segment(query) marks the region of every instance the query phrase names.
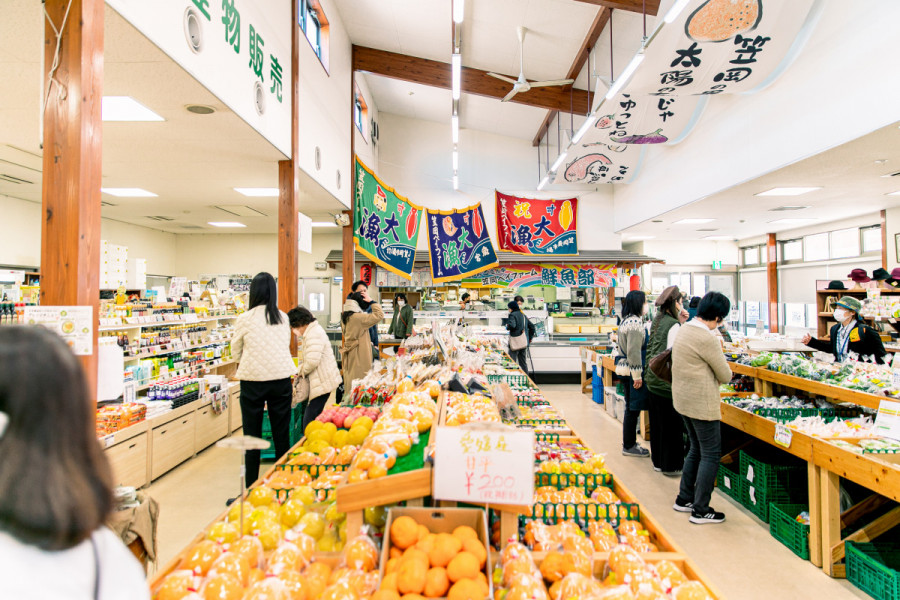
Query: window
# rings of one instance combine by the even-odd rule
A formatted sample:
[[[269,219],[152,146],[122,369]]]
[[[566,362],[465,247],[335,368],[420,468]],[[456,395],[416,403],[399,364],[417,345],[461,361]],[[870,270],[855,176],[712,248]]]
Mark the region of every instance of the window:
[[[831,232],[831,252],[830,257],[834,259],[859,256],[860,252],[860,236],[858,228],[849,228]]]
[[[761,264],[760,247],[758,246],[751,247],[743,248],[743,266],[752,266]]]
[[[368,120],[368,107],[358,87],[355,87],[354,106],[354,124],[362,135],[364,142],[366,139],[365,124]]]
[[[311,9],[307,11],[305,22],[305,33],[308,40],[316,54],[321,59],[321,27],[315,9]]]
[[[860,230],[862,241],[862,253],[879,252],[882,250],[882,235],[881,226],[874,226],[862,228]]]
[[[828,260],[829,256],[829,233],[823,233],[807,236],[803,238],[804,246],[804,256],[806,261]]]
[[[329,24],[320,4],[319,0],[298,0],[298,23],[313,50],[324,68],[328,73],[328,54]]]
[[[803,243],[802,239],[796,239],[794,240],[789,240],[782,242],[782,262],[797,261],[803,261]]]

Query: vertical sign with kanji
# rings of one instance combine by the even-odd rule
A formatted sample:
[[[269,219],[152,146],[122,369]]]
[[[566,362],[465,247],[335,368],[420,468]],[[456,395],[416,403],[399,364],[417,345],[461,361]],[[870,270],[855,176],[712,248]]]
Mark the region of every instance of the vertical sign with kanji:
[[[386,269],[409,280],[412,273],[421,217],[423,209],[413,204],[379,179],[372,171],[357,158],[355,164],[354,242],[358,251]]]
[[[529,506],[533,504],[534,490],[534,454],[535,436],[532,430],[517,429],[500,425],[471,425],[458,427],[438,427],[436,431],[433,497],[438,500]]]
[[[461,210],[447,211],[438,211],[426,210],[426,231],[429,242],[429,256],[433,283],[439,283],[457,280],[493,268],[499,264],[485,222],[480,202],[479,204]]]

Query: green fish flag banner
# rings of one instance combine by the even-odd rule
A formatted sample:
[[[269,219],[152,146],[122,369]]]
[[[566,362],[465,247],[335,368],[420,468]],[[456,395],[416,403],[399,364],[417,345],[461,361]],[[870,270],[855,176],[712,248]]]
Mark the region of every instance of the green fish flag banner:
[[[418,237],[420,218],[423,208],[415,205],[386,185],[366,166],[357,157],[355,171],[354,242],[358,251],[386,269],[407,279],[411,279]]]
[[[480,203],[462,210],[446,211],[438,211],[426,210],[426,231],[429,241],[429,256],[433,282],[437,283],[459,280],[466,276],[479,273],[498,265],[498,260],[486,227]]]

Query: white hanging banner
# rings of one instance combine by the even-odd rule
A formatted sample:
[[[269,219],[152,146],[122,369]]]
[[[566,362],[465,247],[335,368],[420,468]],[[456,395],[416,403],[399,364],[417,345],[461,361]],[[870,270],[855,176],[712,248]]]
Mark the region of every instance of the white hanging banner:
[[[298,213],[299,225],[298,237],[299,241],[299,251],[310,254],[312,251],[312,219],[303,213]]]

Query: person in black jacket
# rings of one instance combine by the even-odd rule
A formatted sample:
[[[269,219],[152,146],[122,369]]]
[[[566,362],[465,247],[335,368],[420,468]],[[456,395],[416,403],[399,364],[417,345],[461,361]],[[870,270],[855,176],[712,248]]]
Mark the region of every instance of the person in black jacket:
[[[830,328],[830,340],[821,340],[813,338],[808,334],[803,337],[802,341],[805,345],[823,352],[829,352],[834,355],[837,362],[846,359],[849,353],[854,353],[861,358],[868,357],[874,357],[876,363],[883,364],[886,353],[879,334],[859,320],[859,313],[862,307],[861,302],[856,298],[849,296],[843,296],[836,304],[833,316],[837,323]]]
[[[509,333],[511,339],[526,334],[527,327],[526,322],[526,318],[515,301],[512,301],[507,304],[510,311],[506,327]],[[511,358],[518,363],[523,372],[527,373],[526,355],[527,347],[527,341],[525,347],[516,350],[510,349],[509,353]]]

